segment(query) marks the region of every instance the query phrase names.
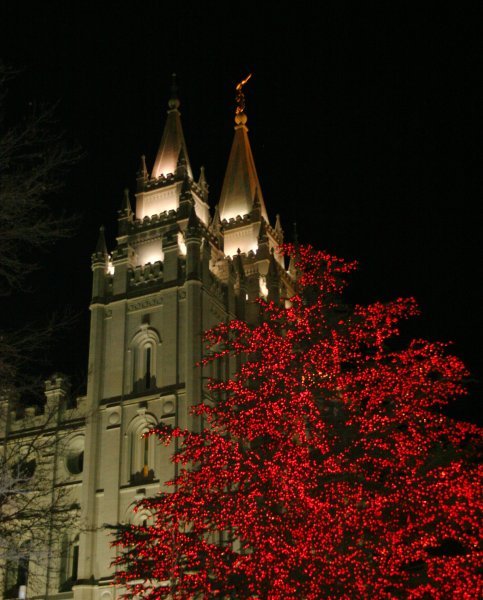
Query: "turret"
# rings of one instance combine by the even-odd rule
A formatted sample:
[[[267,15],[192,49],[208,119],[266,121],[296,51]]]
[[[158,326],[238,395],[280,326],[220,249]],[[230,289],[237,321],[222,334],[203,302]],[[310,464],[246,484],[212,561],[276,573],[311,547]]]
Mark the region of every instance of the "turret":
[[[126,235],[128,231],[129,224],[131,224],[133,220],[133,212],[131,206],[129,195],[129,189],[125,188],[120,210],[118,212],[118,235],[121,236]]]
[[[105,290],[106,275],[108,271],[109,261],[104,231],[104,226],[100,226],[98,239],[95,251],[92,255],[91,260],[91,266],[93,273],[92,296],[93,301],[104,296]]]
[[[147,169],[146,162],[146,158],[144,154],[141,157],[140,167],[137,173],[137,191],[139,192],[145,189],[146,186],[149,179],[149,175]]]
[[[67,408],[67,401],[70,391],[70,381],[65,375],[58,373],[54,373],[51,377],[44,382],[45,387],[46,405],[46,412],[49,416],[53,414],[53,411],[57,410],[62,407],[63,409]]]
[[[198,185],[201,191],[203,200],[206,202],[208,202],[209,187],[206,178],[205,174],[205,170],[203,166],[201,166],[200,172],[200,176],[198,181]]]

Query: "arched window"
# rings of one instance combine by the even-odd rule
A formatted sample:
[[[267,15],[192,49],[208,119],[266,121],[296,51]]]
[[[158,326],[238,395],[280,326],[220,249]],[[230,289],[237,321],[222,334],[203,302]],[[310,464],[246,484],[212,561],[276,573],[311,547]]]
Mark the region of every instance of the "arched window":
[[[131,363],[130,373],[132,373],[130,385],[132,392],[141,392],[156,388],[158,368],[157,369],[158,351],[160,343],[160,338],[156,331],[144,324],[141,329],[133,338],[128,351]]]
[[[59,591],[62,592],[71,590],[78,577],[79,545],[79,534],[72,538],[68,534],[64,534],[61,544],[61,557],[60,572]]]
[[[5,576],[5,599],[16,598],[20,598],[22,593],[25,594],[28,583],[29,570],[30,552],[31,545],[30,541],[25,541],[19,546],[11,551],[11,555],[6,563]]]
[[[65,452],[65,467],[70,476],[78,476],[83,472],[84,454],[84,449],[85,441],[83,435],[76,435],[68,440]]]
[[[123,523],[129,523],[134,525],[147,527],[153,525],[155,521],[153,514],[144,507],[140,510],[136,510],[137,506],[137,502],[136,502],[128,506],[126,510]]]
[[[20,457],[16,463],[12,466],[11,474],[13,481],[18,485],[24,484],[30,481],[34,475],[37,467],[37,461],[32,452],[27,449],[21,449],[20,453]]]
[[[145,434],[153,428],[157,423],[155,418],[152,414],[145,413],[134,418],[131,422],[128,428],[127,433],[128,446],[127,451],[127,480],[134,484],[140,484],[153,481],[155,477],[155,463],[156,453],[154,436],[146,436]]]
[[[152,357],[152,347],[149,343],[144,346],[143,351],[145,355],[144,358],[144,373],[145,385],[146,389],[151,389]]]

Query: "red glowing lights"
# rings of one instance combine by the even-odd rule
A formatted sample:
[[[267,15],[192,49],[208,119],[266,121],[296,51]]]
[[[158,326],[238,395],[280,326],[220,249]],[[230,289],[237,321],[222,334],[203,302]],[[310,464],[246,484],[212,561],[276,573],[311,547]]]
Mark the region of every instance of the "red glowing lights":
[[[400,351],[392,341],[402,320],[418,313],[414,302],[402,299],[349,309],[341,299],[345,277],[355,266],[311,248],[284,248],[298,263],[297,293],[288,308],[262,302],[262,323],[254,328],[239,320],[219,325],[205,335],[212,352],[200,368],[213,361],[230,362],[233,378],[209,382],[205,402],[192,410],[205,425],[200,433],[160,427],[152,432],[165,442],[178,437],[180,451],[172,458],[178,465],[178,475],[170,484],[173,491],[142,502],[139,507],[155,515],[152,525],[120,527],[115,545],[119,551],[116,581],[129,589],[129,597],[187,599],[191,598],[284,599],[475,599],[483,594],[481,517],[482,509],[481,464],[476,460],[483,433],[474,425],[454,421],[440,414],[439,408],[464,392],[465,366],[441,344],[416,340]]]

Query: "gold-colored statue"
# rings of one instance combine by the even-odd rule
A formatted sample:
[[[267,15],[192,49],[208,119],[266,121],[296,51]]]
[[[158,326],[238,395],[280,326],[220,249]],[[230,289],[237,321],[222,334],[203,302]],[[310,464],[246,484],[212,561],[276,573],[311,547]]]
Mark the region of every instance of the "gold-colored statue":
[[[248,81],[252,76],[251,72],[247,77],[236,85],[236,115],[244,113],[245,107],[245,97],[243,91],[243,87]]]

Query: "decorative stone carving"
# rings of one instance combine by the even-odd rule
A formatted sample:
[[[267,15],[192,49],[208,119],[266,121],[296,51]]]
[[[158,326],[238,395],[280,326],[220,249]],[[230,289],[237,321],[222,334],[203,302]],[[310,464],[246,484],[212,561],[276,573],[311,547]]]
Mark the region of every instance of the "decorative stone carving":
[[[163,304],[163,298],[160,296],[154,296],[156,297],[146,298],[140,299],[139,301],[130,303],[128,305],[128,311],[130,312],[143,309],[154,306],[159,306]]]

